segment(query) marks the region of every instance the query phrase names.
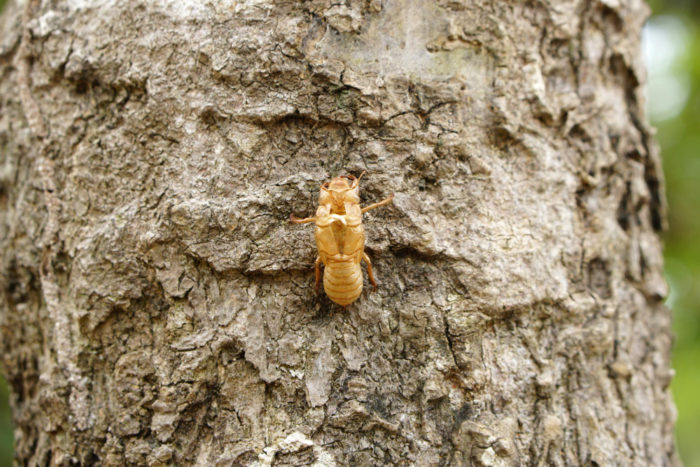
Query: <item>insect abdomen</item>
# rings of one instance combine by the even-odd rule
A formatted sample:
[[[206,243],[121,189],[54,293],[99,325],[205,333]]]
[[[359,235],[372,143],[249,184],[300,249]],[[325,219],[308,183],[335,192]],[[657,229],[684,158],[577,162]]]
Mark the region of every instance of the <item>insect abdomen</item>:
[[[323,281],[324,285],[324,289],[326,293],[332,301],[342,306],[346,306],[352,303],[361,295],[363,284],[363,278],[360,264],[355,262],[353,257],[349,257],[346,261],[329,262],[325,265]]]

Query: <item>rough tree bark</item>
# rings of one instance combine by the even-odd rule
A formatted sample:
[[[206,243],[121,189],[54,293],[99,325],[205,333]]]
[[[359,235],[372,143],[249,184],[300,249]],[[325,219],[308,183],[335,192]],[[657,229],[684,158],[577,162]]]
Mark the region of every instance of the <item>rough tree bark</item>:
[[[647,9],[640,0],[561,0],[517,2],[373,0],[349,1],[29,0],[9,4],[1,21],[0,68],[2,363],[12,390],[17,459],[21,464],[378,465],[384,464],[447,465],[665,465],[677,463],[673,442],[673,408],[669,393],[670,313],[661,302],[666,293],[658,233],[664,225],[660,161],[643,114],[639,37]],[[364,295],[346,311],[313,292],[313,229],[287,224],[289,213],[312,214],[319,184],[337,174],[369,171],[362,185],[365,204],[395,192],[394,206],[366,215],[367,248],[376,266],[381,289]]]

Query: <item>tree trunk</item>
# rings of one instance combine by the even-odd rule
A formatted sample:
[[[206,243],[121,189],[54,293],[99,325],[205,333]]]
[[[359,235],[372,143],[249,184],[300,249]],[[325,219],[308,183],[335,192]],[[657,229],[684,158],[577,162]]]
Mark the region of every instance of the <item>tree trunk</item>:
[[[366,0],[264,1],[27,1],[8,5],[1,22],[0,87],[2,298],[2,362],[12,391],[17,461],[22,464],[375,465],[676,465],[673,437],[674,411],[669,393],[670,311],[661,303],[666,293],[658,233],[664,223],[662,175],[658,155],[643,114],[640,30],[648,9],[639,1],[602,0],[533,2]],[[313,264],[316,254],[311,227],[288,224],[289,214],[312,215],[320,184],[337,174],[362,172],[363,205],[395,193],[394,205],[366,214],[367,245],[380,285],[344,310],[313,290]]]

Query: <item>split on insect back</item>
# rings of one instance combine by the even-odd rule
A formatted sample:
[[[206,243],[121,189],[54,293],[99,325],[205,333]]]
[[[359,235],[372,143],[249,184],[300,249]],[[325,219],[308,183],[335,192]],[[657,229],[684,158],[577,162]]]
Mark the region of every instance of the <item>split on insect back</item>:
[[[316,222],[315,236],[318,252],[318,256],[315,262],[315,282],[317,290],[320,280],[320,262],[324,265],[323,283],[325,292],[332,301],[344,307],[354,302],[362,293],[363,279],[360,263],[363,259],[367,265],[369,279],[376,290],[377,284],[374,277],[370,258],[364,251],[365,234],[362,222],[362,214],[368,211],[390,203],[393,199],[393,194],[384,200],[362,208],[360,204],[359,191],[359,183],[365,171],[358,177],[347,175],[341,175],[321,185],[318,208],[314,217],[300,219],[291,214],[290,221],[297,224]]]

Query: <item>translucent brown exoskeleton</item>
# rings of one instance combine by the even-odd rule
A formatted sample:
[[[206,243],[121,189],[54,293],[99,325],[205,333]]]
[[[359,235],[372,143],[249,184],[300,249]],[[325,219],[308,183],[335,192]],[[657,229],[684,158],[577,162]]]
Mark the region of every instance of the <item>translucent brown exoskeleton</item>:
[[[324,264],[323,284],[325,292],[333,302],[343,306],[351,304],[362,294],[363,280],[360,263],[363,259],[367,265],[369,279],[376,290],[377,285],[369,256],[364,251],[365,234],[362,222],[362,214],[368,211],[390,203],[395,195],[392,194],[382,201],[362,208],[360,204],[359,191],[359,182],[364,172],[358,177],[347,175],[338,176],[321,185],[318,208],[314,217],[299,219],[292,214],[290,218],[293,223],[306,223],[315,222],[316,226],[315,232],[318,254],[315,264],[315,282],[317,291],[320,280],[320,262]]]

